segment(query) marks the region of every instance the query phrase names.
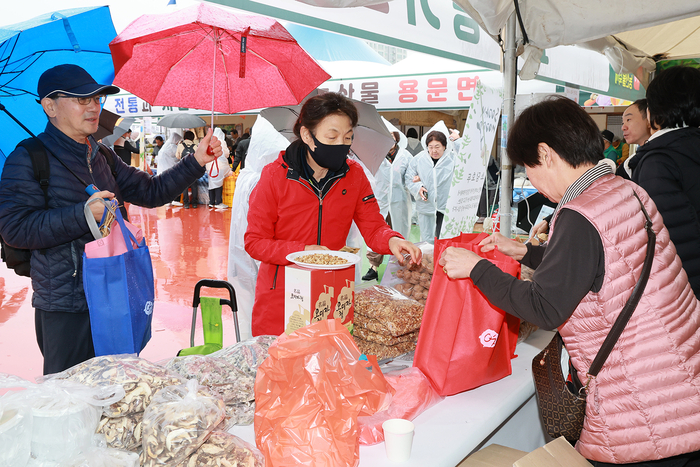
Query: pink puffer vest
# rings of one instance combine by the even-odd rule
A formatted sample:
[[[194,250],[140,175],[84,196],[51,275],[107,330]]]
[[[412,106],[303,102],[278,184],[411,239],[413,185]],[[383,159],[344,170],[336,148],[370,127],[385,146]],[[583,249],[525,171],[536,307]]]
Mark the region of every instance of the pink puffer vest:
[[[592,460],[611,463],[629,463],[660,459],[700,450],[700,303],[695,297],[660,214],[646,192],[635,184],[610,174],[597,180],[582,194],[561,208],[579,212],[590,221],[600,234],[605,254],[605,276],[601,290],[597,293],[589,292],[560,330],[567,349],[583,383],[586,379],[586,373],[619,313],[629,297],[642,269],[648,238],[643,226],[645,219],[632,190],[636,190],[652,220],[657,237],[653,267],[644,294],[624,331],[596,379],[590,382],[584,427],[576,448],[585,457]]]

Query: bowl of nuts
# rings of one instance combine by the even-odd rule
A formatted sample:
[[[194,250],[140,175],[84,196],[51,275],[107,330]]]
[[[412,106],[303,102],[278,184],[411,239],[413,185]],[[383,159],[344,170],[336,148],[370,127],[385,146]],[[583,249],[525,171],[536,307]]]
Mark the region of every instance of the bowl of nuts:
[[[355,254],[341,251],[323,250],[310,250],[295,252],[287,255],[286,259],[291,262],[301,267],[309,269],[344,269],[360,262],[360,257]]]

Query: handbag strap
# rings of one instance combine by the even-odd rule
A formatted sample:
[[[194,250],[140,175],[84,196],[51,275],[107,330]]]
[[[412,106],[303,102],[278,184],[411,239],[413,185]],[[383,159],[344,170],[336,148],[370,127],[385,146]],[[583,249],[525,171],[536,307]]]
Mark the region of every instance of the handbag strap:
[[[644,226],[648,236],[648,241],[645,259],[640,277],[629,298],[612,327],[590,367],[588,371],[589,376],[594,377],[598,374],[636,308],[640,300],[646,286],[650,274],[653,261],[656,239],[656,235],[652,228],[653,224],[651,219],[643,204],[634,189],[633,194],[639,202],[646,221]]]

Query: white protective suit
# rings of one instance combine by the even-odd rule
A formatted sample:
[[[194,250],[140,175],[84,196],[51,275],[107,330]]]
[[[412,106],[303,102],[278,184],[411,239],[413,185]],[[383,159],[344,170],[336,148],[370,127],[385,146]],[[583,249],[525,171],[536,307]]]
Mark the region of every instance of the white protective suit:
[[[276,160],[280,152],[289,146],[289,141],[283,136],[263,117],[258,116],[253,127],[253,131],[244,169],[239,173],[234,194],[232,210],[227,274],[229,282],[233,285],[236,295],[241,339],[246,339],[252,337],[251,324],[259,262],[251,258],[245,250],[244,243],[244,236],[247,229],[247,217],[249,206],[249,198],[260,177],[264,166]]]
[[[349,153],[348,158],[358,163],[362,168],[365,175],[370,183],[371,188],[380,205],[380,214],[385,217],[388,212],[388,203],[385,203],[383,208],[377,196],[377,180],[356,154],[351,150]],[[364,239],[359,229],[353,220],[346,242],[347,246],[361,249],[364,243]],[[356,284],[360,284],[362,275],[361,267],[361,263],[357,263],[355,267]],[[386,159],[382,164],[390,164]],[[377,175],[381,172],[381,166],[378,170]],[[385,211],[381,211],[384,207]]]
[[[447,146],[443,155],[435,165],[426,149],[421,152],[412,159],[406,172],[405,183],[415,200],[421,236],[421,241],[427,241],[433,243],[435,237],[436,223],[436,211],[444,212],[450,188],[454,166],[454,160],[459,147],[449,139],[450,133],[444,122],[440,121],[433,126],[421,139],[424,148],[428,147],[425,142],[427,134],[435,130],[444,133],[447,139]],[[419,194],[420,189],[423,185],[428,190],[428,200],[423,200]],[[420,177],[420,182],[412,182],[415,175]]]
[[[398,150],[392,163],[386,165],[383,163],[378,172],[377,177],[378,190],[380,176],[387,179],[386,183],[388,187],[388,191],[387,195],[392,225],[392,229],[400,233],[405,239],[409,239],[411,225],[412,209],[411,197],[405,182],[405,176],[409,165],[413,158],[412,154],[406,150],[407,140],[406,136],[395,127],[388,121],[382,117],[385,124],[390,132],[399,132]]]
[[[178,132],[173,132],[161,148],[156,158],[157,166],[157,171],[159,174],[176,165],[179,161],[176,157],[177,146],[182,139],[182,137]]]
[[[206,169],[209,176],[208,189],[210,190],[221,187],[223,186],[224,180],[229,173],[231,173],[231,169],[228,163],[229,150],[223,132],[220,128],[215,128],[214,135],[222,144],[223,154],[217,160],[217,165],[212,162],[206,164]],[[218,164],[218,174],[217,171],[217,166]]]

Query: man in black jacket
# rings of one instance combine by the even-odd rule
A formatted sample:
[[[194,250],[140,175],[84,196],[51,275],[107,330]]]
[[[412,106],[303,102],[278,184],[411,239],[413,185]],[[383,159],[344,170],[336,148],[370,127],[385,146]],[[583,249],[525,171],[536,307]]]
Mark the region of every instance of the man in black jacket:
[[[240,164],[241,171],[245,166],[245,161],[250,143],[250,140],[252,136],[252,127],[248,133],[244,133],[237,145],[234,156],[232,168],[234,172]]]
[[[37,342],[44,357],[44,374],[59,372],[95,356],[89,314],[82,278],[83,269],[82,256],[86,243],[93,240],[84,212],[86,201],[95,198],[118,199],[119,203],[128,202],[147,207],[160,206],[170,201],[187,186],[205,173],[204,165],[222,155],[220,143],[214,139],[210,140],[214,155],[208,155],[206,149],[212,134],[206,135],[196,153],[183,159],[177,166],[155,177],[128,165],[115,155],[113,175],[92,134],[97,130],[104,95],[120,92],[118,87],[98,83],[83,69],[75,65],[59,65],[44,72],[39,80],[37,93],[48,120],[45,131],[37,136],[50,154],[48,158],[50,170],[47,199],[34,173],[31,160],[26,149],[19,145],[6,160],[0,182],[0,234],[9,246],[31,250],[31,273]],[[104,208],[97,202],[88,206],[96,221],[100,222]],[[95,185],[100,191],[89,196],[77,177]]]
[[[673,67],[661,72],[650,84],[647,90],[647,97],[649,121],[655,132],[630,161],[629,165],[632,172],[632,179],[649,193],[662,216],[696,296],[700,298],[700,127],[700,69],[685,67]]]

